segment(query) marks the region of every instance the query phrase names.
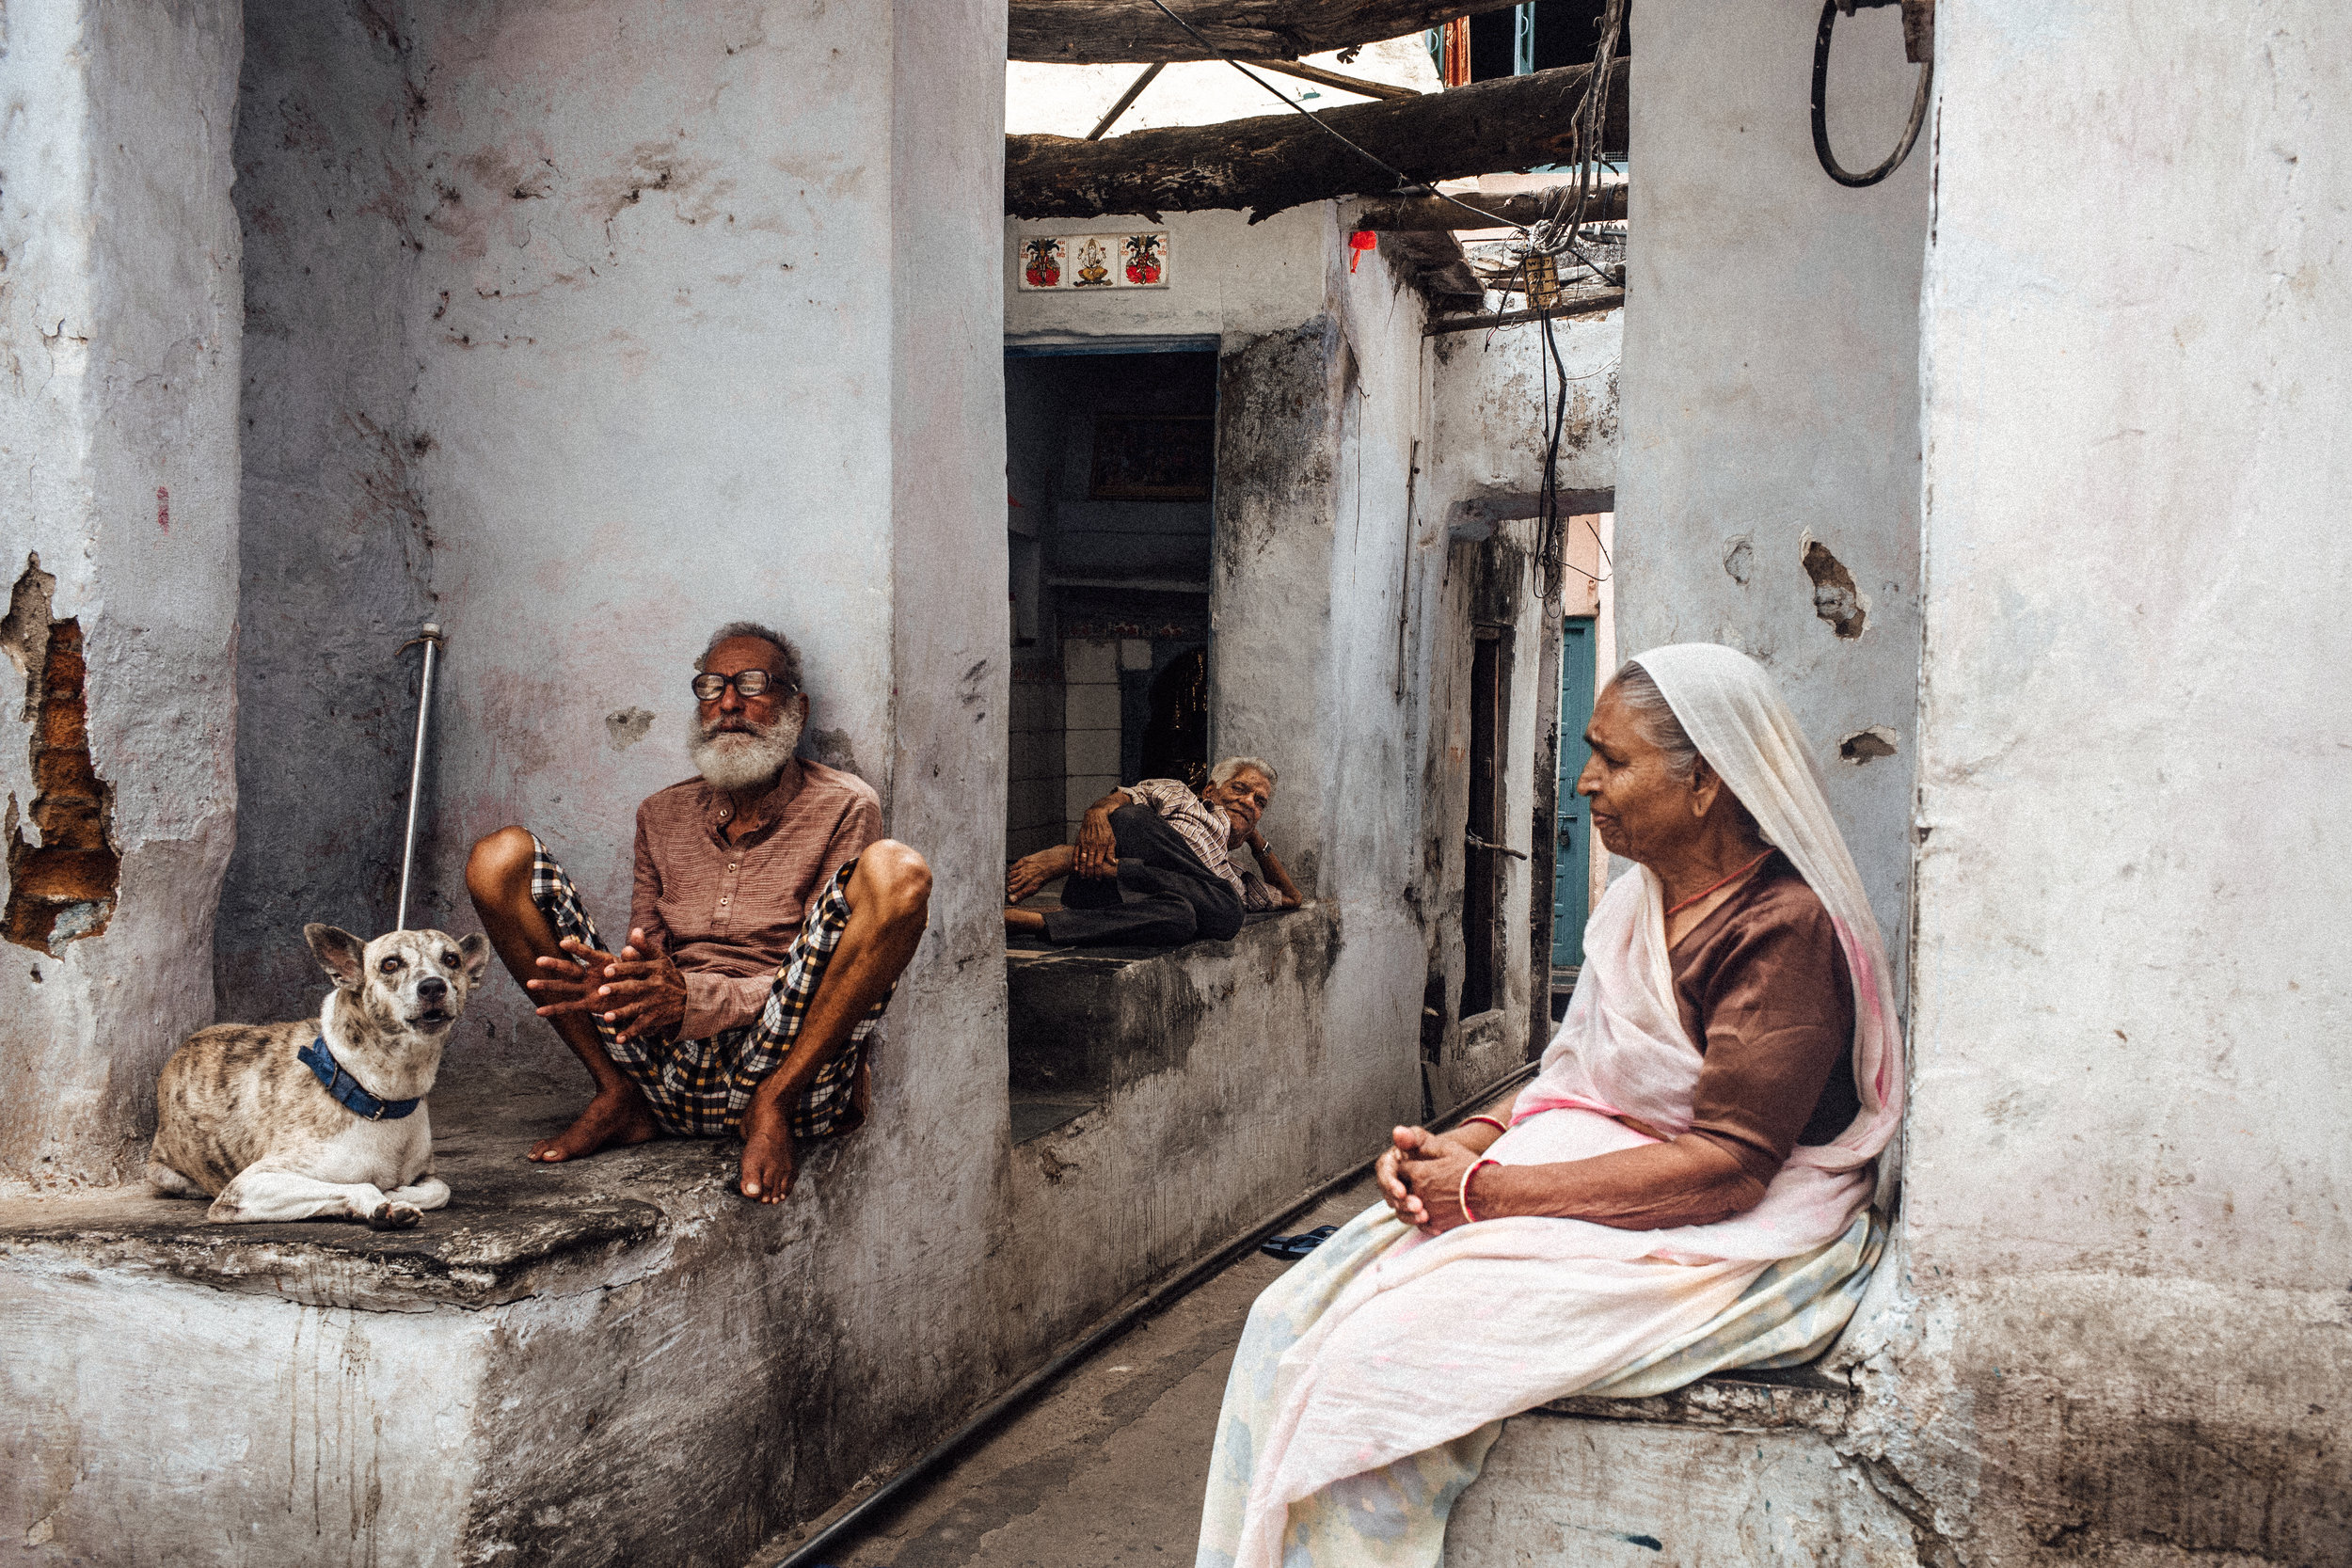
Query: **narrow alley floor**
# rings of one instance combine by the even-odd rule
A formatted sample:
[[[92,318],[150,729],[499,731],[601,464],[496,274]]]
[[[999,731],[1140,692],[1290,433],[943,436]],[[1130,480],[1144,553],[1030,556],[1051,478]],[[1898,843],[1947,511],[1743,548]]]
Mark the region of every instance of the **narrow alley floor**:
[[[1236,1341],[1253,1299],[1291,1265],[1253,1251],[1156,1315],[1114,1339],[1063,1377],[1043,1397],[921,1483],[866,1533],[826,1554],[833,1568],[1156,1568],[1191,1563],[1217,1413]],[[1368,1173],[1283,1225],[1290,1233],[1343,1223],[1377,1199]],[[1465,1115],[1507,1105],[1516,1086]],[[781,1560],[781,1551],[757,1559],[757,1568]]]

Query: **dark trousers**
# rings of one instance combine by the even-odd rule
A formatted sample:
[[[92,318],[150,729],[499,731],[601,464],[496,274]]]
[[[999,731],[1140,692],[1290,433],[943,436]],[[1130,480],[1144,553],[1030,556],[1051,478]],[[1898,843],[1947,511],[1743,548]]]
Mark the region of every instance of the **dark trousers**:
[[[1185,841],[1148,805],[1130,805],[1111,813],[1118,863],[1117,879],[1069,876],[1063,883],[1061,910],[1045,912],[1048,939],[1059,945],[1175,945],[1198,940],[1231,940],[1241,927],[1244,911],[1241,898],[1227,882],[1201,863]]]

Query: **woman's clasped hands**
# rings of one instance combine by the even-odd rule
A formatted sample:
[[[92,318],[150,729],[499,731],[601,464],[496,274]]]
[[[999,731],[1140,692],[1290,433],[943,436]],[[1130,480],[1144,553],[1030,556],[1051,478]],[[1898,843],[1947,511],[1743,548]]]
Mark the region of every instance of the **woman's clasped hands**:
[[[1392,1148],[1382,1154],[1375,1165],[1375,1177],[1383,1196],[1399,1219],[1435,1236],[1468,1223],[1461,1202],[1464,1177],[1484,1153],[1484,1147],[1499,1135],[1479,1125],[1440,1135],[1422,1128],[1399,1126],[1392,1130]]]

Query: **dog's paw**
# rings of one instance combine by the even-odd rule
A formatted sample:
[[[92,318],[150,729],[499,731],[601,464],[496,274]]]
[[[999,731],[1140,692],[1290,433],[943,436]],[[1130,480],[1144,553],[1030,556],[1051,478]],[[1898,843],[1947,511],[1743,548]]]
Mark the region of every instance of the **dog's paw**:
[[[381,1231],[410,1228],[420,1225],[423,1212],[408,1204],[389,1201],[377,1206],[367,1217],[367,1224],[371,1229]]]

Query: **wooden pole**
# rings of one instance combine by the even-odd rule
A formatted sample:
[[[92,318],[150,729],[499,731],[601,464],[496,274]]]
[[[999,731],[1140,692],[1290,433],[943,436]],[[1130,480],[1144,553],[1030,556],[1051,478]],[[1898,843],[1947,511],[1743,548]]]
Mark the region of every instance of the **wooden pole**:
[[[1424,330],[1424,336],[1513,325],[1540,321],[1547,314],[1555,319],[1611,312],[1624,308],[1625,293],[1618,291],[1578,300],[1565,300],[1548,312],[1527,309],[1501,313],[1430,321]]]
[[[1007,137],[1006,213],[1020,217],[1079,217],[1248,207],[1254,221],[1306,202],[1368,192],[1391,193],[1394,177],[1302,114],[1291,113],[1206,125],[1151,129],[1097,143],[1065,136],[1018,135]],[[1573,154],[1574,120],[1588,87],[1592,68],[1583,64],[1486,82],[1438,94],[1334,108],[1317,117],[1327,128],[1419,182],[1566,162]],[[1622,146],[1628,71],[1616,71],[1605,119],[1611,142]],[[1476,227],[1482,219],[1465,211],[1458,227]]]
[[[1165,63],[1155,63],[1147,67],[1107,110],[1085,138],[1089,141],[1100,141],[1113,125],[1165,69]]]
[[[1456,230],[1482,227],[1481,220],[1451,202],[1433,197],[1368,198],[1357,204],[1345,220],[1349,228],[1382,232]],[[1473,206],[1506,220],[1511,226],[1531,227],[1547,214],[1550,192],[1499,194],[1468,193],[1461,198]],[[1603,222],[1624,218],[1626,214],[1628,185],[1604,186],[1587,204],[1586,221]]]
[[[1281,59],[1251,59],[1243,63],[1268,71],[1281,73],[1338,89],[1383,101],[1395,101],[1423,96],[1418,89],[1365,80],[1299,61]]]

